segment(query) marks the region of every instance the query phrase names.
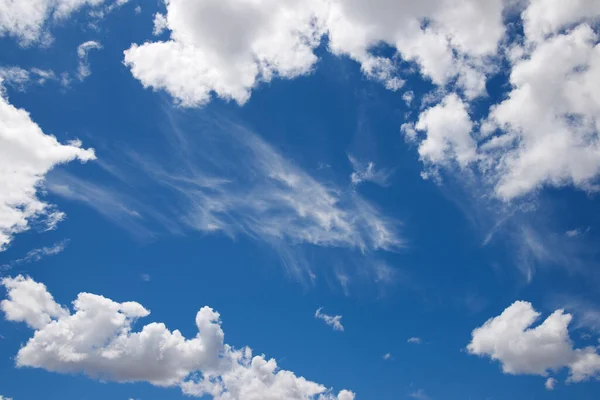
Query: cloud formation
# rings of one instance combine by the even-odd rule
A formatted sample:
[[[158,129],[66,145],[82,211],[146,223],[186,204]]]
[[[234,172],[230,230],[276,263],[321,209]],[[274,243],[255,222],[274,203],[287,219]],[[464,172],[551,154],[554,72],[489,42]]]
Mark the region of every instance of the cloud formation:
[[[48,28],[49,25],[59,23],[69,17],[74,13],[84,8],[94,9],[106,3],[115,4],[123,4],[127,2],[122,0],[35,0],[20,1],[0,0],[0,37],[7,35],[16,38],[22,46],[27,46],[39,42],[46,43],[52,40]]]
[[[90,50],[98,50],[102,49],[102,45],[96,41],[87,41],[78,45],[77,52],[79,61],[77,74],[78,80],[82,81],[86,78],[91,75],[91,68],[89,64],[88,58],[88,54]]]
[[[359,63],[364,74],[395,90],[402,88],[404,77],[414,73],[414,68],[398,69],[398,58],[415,66],[417,72],[435,85],[435,94],[427,100],[441,99],[404,126],[404,132],[417,141],[420,156],[428,169],[459,167],[460,173],[475,173],[495,197],[507,201],[529,194],[545,186],[571,186],[596,192],[600,163],[598,134],[600,123],[600,101],[594,90],[599,85],[600,51],[596,22],[600,14],[600,8],[593,0],[562,2],[555,0],[508,1],[448,0],[404,1],[331,0],[287,1],[263,0],[234,5],[232,0],[169,0],[164,14],[156,15],[156,31],[168,31],[169,39],[136,45],[125,51],[125,63],[145,87],[167,91],[183,106],[202,106],[214,96],[244,104],[257,85],[277,77],[289,79],[309,73],[317,63],[315,49],[322,43],[333,54],[349,57]],[[473,120],[474,99],[486,95],[487,78],[506,69],[509,64],[509,90],[501,101]],[[376,50],[388,46],[394,56],[383,56]],[[506,21],[520,20],[523,34]],[[413,97],[408,90],[402,98],[412,102]]]
[[[0,80],[0,251],[4,250],[15,234],[29,229],[33,220],[44,222],[46,229],[53,229],[65,215],[37,197],[38,189],[44,180],[45,174],[57,165],[76,160],[83,162],[95,159],[94,151],[90,149],[83,149],[80,142],[75,140],[63,145],[53,136],[45,134],[25,110],[14,107],[9,101],[2,89]]]
[[[322,312],[323,307],[321,307],[316,310],[315,314],[315,318],[322,320],[329,326],[331,326],[334,330],[339,331],[344,331],[344,328],[341,322],[342,316],[340,315],[334,315],[336,316],[326,314]]]
[[[358,185],[364,182],[371,182],[381,186],[389,186],[388,180],[391,174],[392,173],[384,169],[376,169],[375,163],[371,161],[366,163],[360,161],[354,157],[349,155],[348,157],[354,170],[350,176],[351,183],[354,185]]]
[[[8,298],[0,303],[0,307],[9,321],[23,322],[36,332],[16,355],[17,367],[32,367],[60,373],[83,373],[94,379],[119,382],[145,381],[157,386],[179,386],[185,394],[200,397],[208,395],[217,400],[285,399],[310,400],[354,400],[354,393],[343,389],[337,396],[324,386],[297,376],[292,372],[278,369],[275,360],[253,355],[248,347],[237,350],[225,343],[219,314],[209,307],[201,307],[196,316],[197,335],[188,340],[178,330],[170,331],[163,323],[149,323],[136,332],[132,331],[133,322],[151,313],[137,302],[118,303],[102,296],[81,292],[73,303],[73,312],[57,304],[44,285],[22,276],[4,278],[1,283],[7,290]]]
[[[328,38],[328,49],[334,54],[347,56],[357,61],[366,75],[382,82],[390,90],[398,90],[403,84],[393,59],[375,55],[373,49],[382,43],[391,46],[405,59],[417,63],[425,77],[442,86],[455,81],[470,99],[485,93],[485,68],[481,58],[494,54],[505,28],[502,22],[503,0],[493,0],[483,5],[477,0],[464,0],[455,5],[443,0],[429,0],[416,4],[410,1],[322,0],[293,0],[289,1],[263,0],[241,4],[232,0],[171,0],[165,2],[167,13],[156,15],[155,33],[169,31],[169,40],[134,45],[125,52],[125,62],[145,87],[166,90],[184,106],[200,106],[209,101],[212,95],[243,104],[257,85],[275,78],[293,78],[309,73],[317,61],[315,50],[324,38]],[[432,22],[423,28],[423,19]]]
[[[22,258],[18,259],[6,264],[0,266],[0,270],[5,269],[3,270],[9,269],[17,265],[25,264],[39,261],[44,258],[49,256],[53,256],[59,254],[65,250],[70,240],[63,240],[53,244],[52,246],[46,246],[38,248],[31,250]]]
[[[536,327],[531,327],[539,318],[541,314],[534,310],[529,302],[517,301],[504,310],[502,314],[489,320],[482,326],[473,330],[471,343],[467,346],[467,351],[472,354],[489,357],[500,362],[504,373],[516,375],[521,374],[538,375],[546,377],[551,372],[557,372],[565,367],[569,370],[568,382],[577,382],[600,377],[600,355],[595,347],[575,349],[569,336],[568,329],[572,316],[561,310],[557,310]]]

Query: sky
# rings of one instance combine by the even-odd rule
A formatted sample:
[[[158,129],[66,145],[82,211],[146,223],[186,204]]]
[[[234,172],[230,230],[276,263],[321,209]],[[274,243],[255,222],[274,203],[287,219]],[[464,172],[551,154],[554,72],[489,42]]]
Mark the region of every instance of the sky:
[[[600,3],[594,0],[422,0],[34,0],[23,2],[0,1],[0,400],[199,399],[234,400],[406,400],[597,399],[600,389],[600,200]]]

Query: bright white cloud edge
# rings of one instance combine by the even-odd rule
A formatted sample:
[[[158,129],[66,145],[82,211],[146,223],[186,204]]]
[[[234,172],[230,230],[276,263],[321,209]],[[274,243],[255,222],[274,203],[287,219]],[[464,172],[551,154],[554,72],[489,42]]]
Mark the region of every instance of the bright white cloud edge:
[[[38,198],[38,190],[44,181],[45,174],[57,165],[76,160],[83,162],[95,159],[94,151],[90,149],[83,149],[77,139],[64,144],[59,143],[55,137],[44,133],[25,110],[17,108],[9,102],[0,79],[0,251],[6,249],[16,233],[28,230],[33,220],[43,222],[46,229],[52,229],[64,218],[64,214],[51,205]]]
[[[501,315],[490,319],[483,325],[473,330],[472,339],[466,350],[471,354],[490,358],[499,362],[504,373],[516,375],[521,374],[547,376],[551,373],[556,373],[565,367],[569,372],[568,382],[578,382],[600,377],[600,356],[595,347],[575,348],[569,336],[568,327],[572,319],[571,315],[566,313],[561,309],[555,311],[537,326],[533,327],[534,323],[540,318],[541,314],[534,309],[530,303],[522,301],[517,301],[503,311]]]
[[[195,317],[199,333],[193,338],[187,339],[178,330],[170,331],[163,323],[149,323],[136,332],[132,331],[133,322],[151,313],[137,302],[118,303],[102,296],[81,292],[73,303],[73,311],[58,304],[43,284],[21,275],[14,278],[3,278],[2,285],[7,289],[7,298],[0,303],[0,307],[9,321],[23,322],[36,332],[18,352],[16,360],[17,367],[32,367],[60,373],[83,373],[92,378],[108,381],[125,382],[145,381],[157,386],[179,386],[185,394],[198,397],[209,396],[218,400],[282,399],[313,400],[354,400],[355,394],[344,389],[336,395],[323,385],[296,376],[293,372],[279,369],[274,359],[267,359],[263,356],[253,356],[251,348],[236,349],[224,343],[224,336],[219,313],[208,307],[202,307]]]

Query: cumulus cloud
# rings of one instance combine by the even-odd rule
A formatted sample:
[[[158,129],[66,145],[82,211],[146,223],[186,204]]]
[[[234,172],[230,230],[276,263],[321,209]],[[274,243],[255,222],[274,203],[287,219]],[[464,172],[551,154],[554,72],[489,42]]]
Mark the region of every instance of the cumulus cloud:
[[[59,23],[67,18],[72,14],[84,8],[89,8],[93,9],[105,3],[125,3],[121,0],[115,0],[114,2],[110,0],[36,0],[20,1],[2,0],[0,3],[0,37],[6,35],[11,36],[17,39],[21,45],[26,46],[38,42],[47,42],[52,39],[48,31],[48,25]]]
[[[600,99],[594,88],[598,87],[600,72],[600,50],[597,26],[587,24],[600,18],[600,8],[591,2],[559,2],[552,0],[536,0],[530,2],[521,15],[525,35],[513,40],[506,50],[507,61],[511,66],[509,79],[510,89],[502,102],[492,105],[486,118],[472,122],[468,106],[456,107],[462,101],[454,94],[450,94],[439,104],[424,111],[419,118],[416,130],[425,132],[425,136],[419,139],[419,152],[426,163],[447,166],[456,160],[462,169],[469,162],[474,170],[483,176],[483,184],[491,186],[491,191],[498,199],[511,200],[528,194],[546,186],[556,187],[571,186],[590,191],[598,190],[596,182],[600,169],[600,148],[597,140],[600,127]],[[427,123],[433,116],[447,118],[449,133]],[[412,137],[416,136],[415,129],[408,125],[405,133]],[[455,108],[448,107],[448,96],[453,96]],[[433,151],[422,152],[434,144]]]
[[[198,332],[194,338],[186,338],[177,330],[171,331],[163,323],[151,323],[143,326],[140,331],[133,331],[132,324],[140,318],[146,317],[151,313],[137,302],[117,302],[96,294],[80,293],[73,303],[73,311],[57,304],[44,285],[22,276],[2,279],[2,285],[7,288],[8,298],[0,303],[7,320],[26,323],[36,332],[18,352],[16,360],[17,367],[32,367],[60,373],[83,373],[92,378],[108,381],[127,382],[145,381],[157,386],[179,386],[185,394],[200,397],[208,395],[217,400],[286,399],[308,400],[353,400],[355,394],[343,389],[337,396],[324,386],[297,376],[293,372],[278,369],[275,360],[253,355],[250,348],[235,349],[224,343],[224,336],[219,313],[206,306],[199,309],[195,320]]]
[[[548,390],[554,390],[555,386],[557,382],[556,379],[550,377],[550,378],[547,379],[545,383],[545,388]]]
[[[102,45],[96,41],[86,41],[78,46],[77,52],[79,61],[78,68],[77,76],[80,81],[82,81],[86,78],[91,75],[91,70],[88,59],[88,54],[90,50],[98,50],[102,49]]]
[[[404,125],[403,131],[419,144],[419,154],[428,167],[450,167],[457,163],[462,174],[470,168],[482,177],[482,183],[498,198],[508,201],[535,191],[543,186],[573,186],[590,191],[598,190],[596,182],[600,170],[599,141],[600,100],[594,89],[599,85],[600,51],[596,21],[600,15],[600,7],[592,0],[564,2],[557,0],[507,1],[448,0],[404,1],[331,0],[287,1],[264,0],[233,5],[233,0],[171,0],[166,3],[166,12],[155,17],[155,29],[169,31],[169,39],[133,46],[125,52],[125,63],[145,87],[167,91],[183,106],[201,106],[214,95],[243,104],[257,85],[277,77],[293,78],[310,72],[316,65],[315,49],[322,41],[333,54],[349,57],[359,63],[364,74],[383,83],[388,89],[397,89],[403,85],[403,77],[415,69],[398,70],[398,59],[414,64],[421,75],[435,85],[434,93],[424,95],[429,99],[439,97],[441,101],[424,110],[417,120]],[[505,68],[510,67],[509,90],[498,104],[492,104],[485,119],[472,120],[471,107],[474,99],[485,94],[487,78]],[[508,20],[519,19],[523,30],[508,29]],[[381,47],[391,48],[392,57],[381,56]],[[405,92],[403,100],[412,102],[411,92]],[[437,175],[426,172],[424,177]]]
[[[339,331],[344,331],[344,328],[342,324],[341,325],[341,320],[342,316],[340,315],[334,315],[336,316],[326,314],[322,312],[323,307],[321,307],[316,310],[315,314],[315,318],[323,320],[328,326],[331,326],[334,330]]]
[[[455,94],[450,94],[443,99],[441,103],[430,108],[420,114],[418,121],[412,129],[408,128],[411,135],[415,131],[426,132],[426,137],[420,142],[418,150],[421,159],[426,162],[442,166],[450,160],[456,160],[461,169],[476,160],[476,143],[471,136],[473,124],[463,101]]]
[[[135,45],[125,51],[125,63],[130,67],[133,74],[146,87],[166,90],[184,106],[199,106],[210,100],[211,94],[243,104],[249,98],[252,88],[260,82],[269,82],[273,77],[293,78],[310,72],[317,59],[312,50],[318,45],[323,31],[317,16],[326,4],[320,0],[294,1],[263,0],[255,2],[240,2],[233,0],[171,0],[166,3],[166,14],[155,16],[155,33],[167,29],[171,32],[169,40]]]
[[[422,339],[418,337],[412,337],[407,340],[407,343],[416,344],[420,344],[422,343]]]
[[[547,376],[551,372],[557,372],[566,367],[569,371],[568,381],[577,382],[600,377],[600,356],[594,347],[575,349],[569,336],[568,329],[572,316],[561,310],[557,310],[536,327],[531,327],[539,318],[541,314],[533,309],[529,302],[517,301],[510,306],[500,315],[489,320],[482,326],[473,330],[471,343],[467,347],[467,351],[472,354],[489,357],[500,362],[504,373],[511,374],[525,374]]]
[[[372,49],[382,44],[392,46],[403,59],[416,63],[425,77],[442,86],[455,82],[470,99],[485,93],[485,57],[493,55],[505,30],[502,20],[503,0],[494,0],[484,3],[474,0],[466,0],[454,3],[443,0],[428,0],[416,4],[410,1],[323,0],[291,1],[262,0],[254,2],[171,0],[166,2],[166,13],[155,16],[155,31],[170,30],[170,40],[134,45],[125,52],[125,62],[145,87],[166,90],[184,106],[200,106],[210,100],[211,94],[243,104],[257,84],[270,81],[274,77],[293,78],[310,72],[317,61],[315,49],[324,38],[328,38],[328,49],[335,54],[348,56],[360,63],[361,69],[367,76],[380,81],[389,89],[398,90],[405,81],[399,76],[394,59],[376,55]],[[431,22],[424,27],[423,20]]]
[[[15,234],[29,229],[31,221],[36,220],[45,222],[47,229],[53,229],[64,216],[52,206],[44,202],[37,197],[38,189],[42,184],[46,173],[57,165],[78,159],[83,162],[95,159],[94,151],[90,149],[82,149],[80,141],[72,141],[63,145],[53,136],[45,134],[25,110],[14,107],[8,100],[2,90],[0,96],[0,251],[5,249]]]

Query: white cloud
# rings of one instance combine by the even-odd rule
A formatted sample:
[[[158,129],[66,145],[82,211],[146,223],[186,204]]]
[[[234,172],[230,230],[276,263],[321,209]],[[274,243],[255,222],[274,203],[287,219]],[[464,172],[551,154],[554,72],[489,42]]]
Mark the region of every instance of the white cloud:
[[[216,119],[202,126],[192,135],[186,135],[175,125],[168,135],[177,135],[184,145],[173,149],[178,167],[172,171],[165,170],[157,163],[135,156],[135,163],[156,180],[181,196],[180,210],[175,218],[166,218],[185,222],[191,228],[211,233],[223,232],[231,236],[244,234],[274,245],[306,243],[315,245],[354,248],[364,253],[379,250],[396,250],[404,244],[397,231],[397,223],[381,213],[371,204],[356,193],[342,189],[330,182],[320,182],[281,154],[257,135],[243,127],[228,121]],[[166,213],[176,210],[170,203]]]
[[[86,78],[91,75],[91,71],[88,59],[88,54],[90,50],[98,50],[102,49],[102,45],[96,41],[86,41],[78,46],[77,52],[79,61],[78,67],[78,71],[77,75],[79,80],[82,81]]]
[[[381,186],[388,186],[388,181],[391,174],[390,172],[384,169],[376,170],[374,162],[370,161],[366,163],[359,161],[354,157],[349,155],[348,157],[354,170],[350,176],[351,182],[353,185],[357,185],[363,182],[371,182]]]
[[[0,400],[12,400],[11,398],[5,397],[1,395],[0,396]]]
[[[476,150],[477,146],[471,135],[473,125],[467,111],[466,106],[456,94],[450,94],[443,99],[441,103],[424,111],[420,116],[414,128],[418,131],[426,132],[426,138],[420,142],[418,150],[420,157],[424,162],[441,165],[447,164],[449,160],[456,160],[461,168],[465,168],[477,158]],[[409,136],[414,135],[413,130],[409,130]]]
[[[545,383],[545,388],[548,390],[554,390],[555,386],[557,382],[555,378],[551,378],[551,377],[547,379]]]
[[[336,315],[334,316],[326,314],[322,312],[322,307],[319,307],[315,313],[315,318],[323,320],[327,325],[332,327],[334,330],[339,331],[344,331],[344,328],[342,324],[341,325],[341,320],[342,316],[340,315]]]
[[[416,344],[420,344],[422,343],[422,339],[418,337],[412,337],[407,340],[407,343]]]
[[[410,107],[414,99],[414,92],[412,91],[406,91],[402,96],[402,98],[404,101],[406,105]]]
[[[0,270],[12,268],[13,266],[23,264],[40,261],[41,259],[49,256],[53,256],[59,254],[64,251],[68,244],[69,240],[63,240],[53,244],[52,246],[47,247],[47,246],[31,250],[22,258],[13,261],[7,264],[0,266]]]
[[[183,106],[201,106],[214,95],[243,104],[257,85],[276,77],[293,78],[310,72],[317,61],[314,51],[322,40],[333,54],[347,56],[359,62],[365,75],[381,81],[390,89],[402,87],[404,71],[398,71],[396,58],[415,63],[419,72],[437,87],[423,99],[442,97],[441,102],[423,112],[416,124],[407,123],[402,129],[410,139],[417,139],[417,131],[426,134],[419,139],[419,154],[426,165],[450,167],[455,160],[465,174],[469,166],[483,176],[482,183],[497,197],[508,201],[547,186],[560,187],[570,185],[589,191],[598,190],[596,180],[600,172],[600,150],[597,139],[600,123],[600,99],[594,90],[600,83],[600,47],[595,23],[600,15],[597,1],[521,0],[440,0],[412,1],[368,0],[253,1],[234,8],[232,0],[170,0],[166,6],[166,13],[157,16],[155,28],[170,30],[170,39],[133,46],[125,52],[125,63],[144,86],[167,91]],[[471,121],[469,101],[485,94],[487,77],[505,68],[503,62],[510,64],[510,89],[502,102],[491,106],[488,117],[480,121]],[[507,33],[506,20],[521,13],[524,36]],[[377,54],[381,46],[389,46],[395,55],[390,58]],[[437,176],[435,169],[424,173],[424,177]],[[409,91],[402,95],[405,101],[413,100]]]
[[[409,393],[409,397],[419,400],[430,400],[430,397],[421,389],[417,389],[419,390]]]
[[[390,360],[392,357],[393,356],[389,353],[387,353],[383,355],[383,359],[386,360]]]
[[[44,285],[18,275],[18,278],[5,278],[2,282],[8,292],[8,299],[0,304],[8,320],[26,322],[36,333],[19,351],[16,357],[17,366],[41,368],[49,371],[63,373],[84,373],[90,377],[107,381],[125,382],[146,381],[158,386],[180,386],[185,394],[202,397],[207,394],[218,400],[282,399],[354,400],[354,393],[344,390],[336,396],[324,386],[296,376],[293,372],[278,369],[275,360],[253,355],[250,348],[237,350],[224,343],[224,335],[219,314],[208,307],[202,307],[196,316],[197,335],[188,340],[178,330],[170,331],[163,323],[149,323],[136,332],[132,331],[132,324],[139,318],[146,317],[151,313],[136,302],[115,302],[105,297],[81,292],[73,303],[73,313],[57,304]]]
[[[25,110],[14,107],[8,100],[3,92],[0,95],[0,251],[6,248],[15,234],[29,229],[31,220],[45,220],[47,228],[53,228],[64,215],[48,204],[40,200],[37,196],[37,190],[43,182],[45,174],[57,165],[77,159],[83,162],[95,159],[93,150],[82,150],[80,141],[72,141],[65,145],[59,143],[55,137],[45,134]]]
[[[73,13],[86,7],[93,9],[107,2],[106,0],[30,0],[24,1],[0,0],[0,37],[6,35],[11,36],[17,39],[21,45],[26,46],[38,42],[49,42],[51,39],[48,29],[49,25],[59,23],[67,18]],[[116,0],[116,4],[122,1]]]
[[[233,0],[171,0],[166,3],[166,16],[158,16],[154,19],[160,23],[154,27],[157,33],[166,28],[170,31],[170,40],[136,45],[125,51],[125,63],[130,67],[133,74],[146,87],[166,90],[184,106],[199,106],[210,100],[212,92],[222,98],[243,104],[250,97],[250,91],[260,82],[269,82],[273,77],[293,78],[310,72],[317,59],[312,50],[319,44],[322,32],[315,14],[326,6],[322,0],[294,1],[261,0],[254,2],[240,2]]]
[[[45,70],[37,68],[32,68],[28,70],[15,66],[9,67],[0,67],[0,79],[2,79],[3,84],[12,86],[22,91],[25,90],[25,87],[32,82],[42,85],[48,80],[55,80],[56,76],[54,72],[50,70]]]
[[[314,51],[324,37],[329,40],[328,47],[335,55],[346,55],[359,62],[362,70],[367,76],[381,81],[389,90],[398,90],[405,82],[398,75],[394,59],[375,55],[371,50],[381,44],[392,46],[405,60],[417,62],[423,75],[442,87],[455,81],[469,99],[485,93],[486,57],[493,55],[504,33],[502,0],[494,0],[483,3],[476,0],[453,2],[442,0],[428,0],[416,4],[411,1],[324,0],[290,1],[263,0],[243,3],[212,0],[171,0],[166,2],[166,15],[157,14],[155,29],[158,33],[165,28],[171,31],[170,40],[134,45],[125,52],[125,62],[144,86],[167,91],[184,106],[200,106],[209,101],[212,95],[243,104],[257,84],[270,81],[274,77],[293,78],[310,72],[317,61]],[[421,25],[424,20],[430,21],[425,28]]]
[[[465,106],[449,108],[447,103],[448,97],[434,107],[423,112],[419,118],[420,130],[426,132],[425,138],[420,141],[419,151],[423,160],[432,164],[447,166],[456,160],[461,167],[469,164],[484,176],[482,184],[489,186],[496,197],[508,201],[535,191],[546,186],[556,187],[571,186],[588,191],[598,191],[596,182],[600,169],[600,149],[597,138],[600,128],[600,98],[594,90],[600,83],[600,48],[597,29],[585,23],[600,18],[600,7],[588,5],[586,1],[560,2],[553,0],[534,0],[522,13],[525,33],[522,45],[514,44],[506,51],[511,65],[510,81],[511,87],[504,100],[490,108],[489,116],[481,121],[472,121]],[[445,115],[450,131],[437,129],[439,125],[428,126],[432,111],[438,111],[438,121]],[[412,139],[417,134],[408,124],[404,132]],[[454,94],[455,106],[462,102]],[[423,151],[429,145],[433,145],[431,152]]]
[[[563,368],[568,368],[570,372],[568,380],[572,382],[578,382],[600,376],[600,356],[594,347],[575,349],[568,333],[568,326],[572,318],[571,314],[565,314],[563,310],[557,310],[538,326],[532,328],[533,324],[538,320],[541,314],[535,311],[529,302],[517,301],[509,307],[500,315],[489,320],[482,326],[474,330],[472,334],[472,342],[466,347],[469,353],[481,356],[487,356],[500,362],[504,373],[511,374],[526,374],[548,376],[550,371],[556,372]]]

